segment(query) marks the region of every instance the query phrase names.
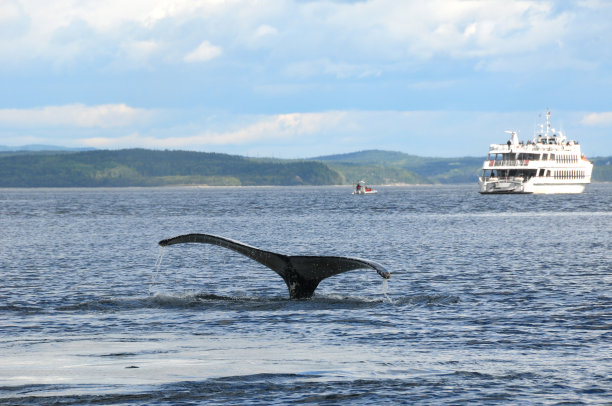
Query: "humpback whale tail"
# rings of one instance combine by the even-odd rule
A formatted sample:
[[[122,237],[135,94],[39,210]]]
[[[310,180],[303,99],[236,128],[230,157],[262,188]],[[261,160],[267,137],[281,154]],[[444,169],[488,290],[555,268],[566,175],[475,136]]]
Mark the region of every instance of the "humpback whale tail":
[[[235,251],[252,259],[273,270],[283,278],[289,290],[290,298],[295,299],[309,298],[313,295],[316,288],[323,279],[351,270],[363,268],[375,269],[381,277],[388,279],[391,275],[383,266],[373,261],[357,258],[330,256],[290,256],[264,250],[236,241],[227,238],[206,234],[199,234],[195,233],[182,235],[159,241],[160,246],[166,246],[184,243],[205,243],[220,246]]]

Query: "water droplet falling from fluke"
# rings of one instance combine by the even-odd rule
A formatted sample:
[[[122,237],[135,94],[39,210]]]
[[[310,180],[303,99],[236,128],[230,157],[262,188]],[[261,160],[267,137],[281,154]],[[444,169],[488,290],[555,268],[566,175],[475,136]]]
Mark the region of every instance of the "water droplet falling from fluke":
[[[148,288],[149,295],[152,294],[152,287],[157,284],[157,280],[161,269],[162,260],[165,253],[166,247],[160,245],[157,258],[155,265],[155,268],[152,274],[151,279],[149,283],[149,290]]]
[[[388,296],[388,279],[383,279],[382,284],[382,292],[384,296],[389,303],[393,303],[392,299]]]

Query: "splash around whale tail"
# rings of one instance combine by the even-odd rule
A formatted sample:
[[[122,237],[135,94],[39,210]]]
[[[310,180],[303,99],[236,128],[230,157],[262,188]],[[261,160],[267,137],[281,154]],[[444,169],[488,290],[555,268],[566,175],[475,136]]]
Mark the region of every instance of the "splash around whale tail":
[[[182,235],[159,241],[160,246],[166,246],[184,243],[202,243],[220,246],[235,251],[252,259],[271,269],[281,276],[287,285],[291,299],[297,299],[310,298],[321,281],[326,278],[355,269],[368,268],[376,270],[381,277],[388,279],[391,275],[382,265],[366,259],[334,256],[290,256],[264,250],[233,240],[215,235],[194,233]]]

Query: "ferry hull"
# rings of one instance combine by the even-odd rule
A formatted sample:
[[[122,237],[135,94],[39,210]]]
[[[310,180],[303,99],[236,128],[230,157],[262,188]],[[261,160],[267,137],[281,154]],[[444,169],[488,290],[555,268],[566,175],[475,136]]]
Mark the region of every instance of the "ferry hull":
[[[483,181],[479,182],[480,186],[480,194],[510,194],[531,193],[525,191],[525,186],[522,182],[518,181],[503,181]]]
[[[583,193],[586,187],[586,184],[534,184],[531,189],[534,190],[530,193],[545,194],[578,194]]]
[[[525,182],[517,181],[485,181],[480,178],[479,185],[481,194],[578,194],[583,193],[586,187],[587,183],[554,183],[550,182],[544,183],[529,181]]]

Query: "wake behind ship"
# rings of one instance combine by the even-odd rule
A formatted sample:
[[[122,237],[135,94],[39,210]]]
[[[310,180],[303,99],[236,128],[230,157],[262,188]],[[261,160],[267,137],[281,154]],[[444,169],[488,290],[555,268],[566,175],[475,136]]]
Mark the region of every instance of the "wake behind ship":
[[[544,194],[567,193],[582,193],[585,189],[586,185],[590,183],[593,165],[581,152],[579,143],[572,140],[568,141],[562,132],[551,129],[550,120],[551,114],[548,110],[546,117],[546,125],[541,125],[540,131],[535,134],[533,140],[527,142],[519,141],[517,133],[512,131],[510,140],[505,144],[490,144],[487,160],[483,163],[482,174],[479,178],[480,193],[485,194],[516,193],[539,193]]]

